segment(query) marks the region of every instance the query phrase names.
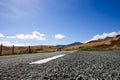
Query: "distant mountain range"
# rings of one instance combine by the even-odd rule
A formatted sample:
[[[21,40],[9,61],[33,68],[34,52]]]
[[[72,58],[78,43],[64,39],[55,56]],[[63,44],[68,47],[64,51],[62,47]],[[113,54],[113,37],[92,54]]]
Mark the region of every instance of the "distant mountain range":
[[[64,45],[57,45],[57,47],[63,48],[73,46],[84,44],[80,42],[75,42],[70,44]]]

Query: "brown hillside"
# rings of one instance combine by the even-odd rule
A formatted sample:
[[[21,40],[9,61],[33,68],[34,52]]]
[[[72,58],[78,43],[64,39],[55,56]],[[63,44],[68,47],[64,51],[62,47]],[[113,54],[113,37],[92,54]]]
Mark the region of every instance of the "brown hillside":
[[[99,49],[119,49],[120,51],[120,35],[116,36],[115,38],[105,39],[103,40],[93,41],[83,44],[75,46],[71,46],[63,49],[64,50],[72,50],[85,48],[89,47],[93,47]]]

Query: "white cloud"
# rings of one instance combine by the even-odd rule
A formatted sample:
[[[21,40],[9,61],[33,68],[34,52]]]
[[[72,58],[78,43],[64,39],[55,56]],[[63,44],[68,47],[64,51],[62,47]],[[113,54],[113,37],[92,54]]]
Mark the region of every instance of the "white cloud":
[[[1,38],[5,37],[1,32],[0,34],[0,38]]]
[[[47,40],[43,37],[45,37],[45,34],[43,34],[37,31],[33,31],[32,34],[18,34],[15,36],[5,36],[1,33],[0,32],[0,37],[3,37],[1,38],[5,37],[7,39],[20,39],[24,40],[28,39],[41,40]]]
[[[42,34],[37,31],[34,31],[32,34],[33,38],[37,40],[47,40],[44,38],[45,34]]]
[[[5,46],[11,46],[11,42],[5,41],[0,41],[0,44],[3,44]]]
[[[56,34],[55,37],[55,39],[61,39],[65,38],[65,35],[60,34]]]
[[[32,35],[26,34],[27,35],[23,34],[18,34],[15,36],[19,39],[24,39],[22,40],[28,39],[32,39]]]
[[[13,39],[17,38],[15,37],[17,36],[6,36],[6,38]]]
[[[16,35],[16,38],[26,40],[26,39],[30,39],[43,40],[47,40],[44,38],[45,34],[42,34],[37,31],[35,31],[31,34],[20,34]]]
[[[104,39],[108,37],[115,37],[120,34],[120,32],[113,32],[109,33],[104,33],[100,35],[96,35],[91,39],[85,42],[93,41],[92,40]]]
[[[18,43],[18,41],[14,43],[7,41],[0,41],[0,44],[3,44],[5,46],[14,46],[12,45],[17,46],[28,46],[32,44],[26,44]]]
[[[18,34],[14,36],[5,36],[2,33],[0,33],[0,38],[4,38],[4,41],[0,41],[0,44],[6,45],[5,46],[12,46],[12,45],[15,45],[15,46],[28,46],[28,45],[33,45],[34,44],[24,43],[24,44],[23,43],[19,43],[18,41],[15,41],[15,40],[22,39],[23,40],[33,39],[33,40],[47,40],[44,38],[45,37],[45,34],[41,34],[40,32],[37,31],[33,31],[32,34]],[[13,39],[13,41],[8,41],[9,39]],[[13,42],[14,41],[14,42]]]

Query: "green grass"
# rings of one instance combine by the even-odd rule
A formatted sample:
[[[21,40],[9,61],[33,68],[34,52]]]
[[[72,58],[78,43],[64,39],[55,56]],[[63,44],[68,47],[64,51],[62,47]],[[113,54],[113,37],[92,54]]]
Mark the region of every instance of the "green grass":
[[[89,47],[84,47],[86,48],[81,48],[78,50],[85,51],[97,51],[106,50],[102,48]]]

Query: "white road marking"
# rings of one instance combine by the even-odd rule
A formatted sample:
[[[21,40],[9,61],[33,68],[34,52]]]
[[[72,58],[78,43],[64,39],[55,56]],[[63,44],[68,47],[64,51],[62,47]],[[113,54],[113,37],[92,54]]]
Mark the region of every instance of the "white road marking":
[[[47,63],[47,62],[58,58],[66,55],[67,54],[63,54],[59,55],[48,58],[37,61],[30,63],[28,64],[38,64]]]

